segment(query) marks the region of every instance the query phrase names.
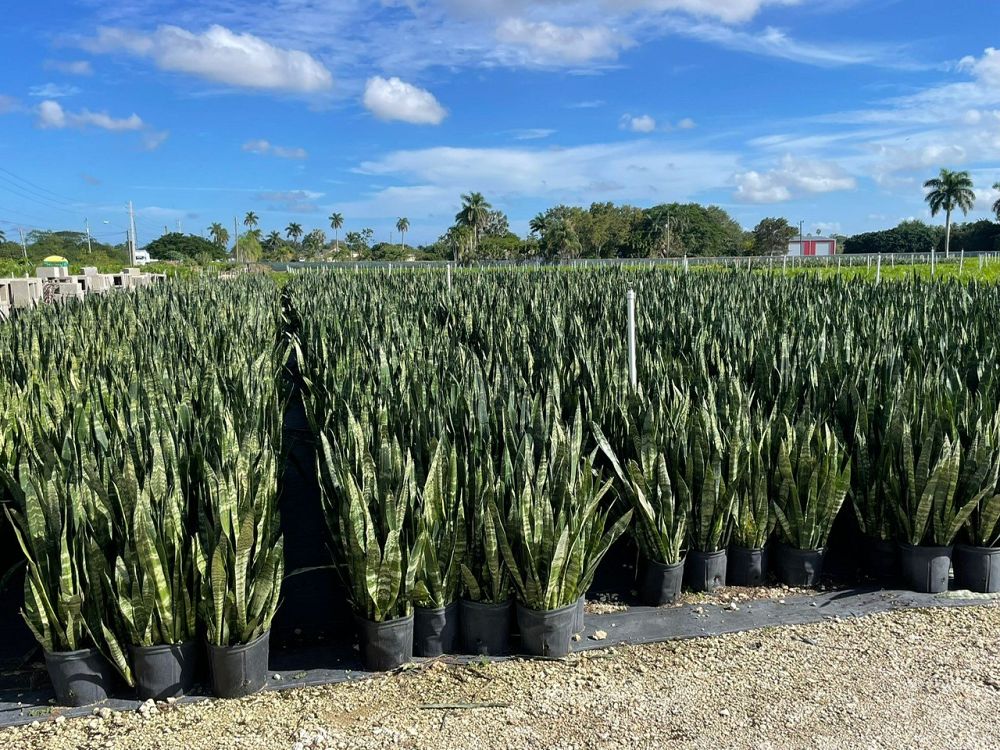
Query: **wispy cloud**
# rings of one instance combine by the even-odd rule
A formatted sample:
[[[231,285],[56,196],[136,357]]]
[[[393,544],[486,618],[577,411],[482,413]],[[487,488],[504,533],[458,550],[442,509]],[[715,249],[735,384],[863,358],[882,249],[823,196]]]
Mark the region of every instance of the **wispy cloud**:
[[[268,140],[261,139],[249,141],[243,144],[242,149],[245,152],[261,155],[271,155],[280,158],[294,160],[303,160],[308,157],[308,153],[304,148],[296,147],[288,147],[271,144]]]
[[[29,95],[36,98],[51,99],[66,98],[74,96],[80,93],[80,89],[76,86],[70,85],[51,83],[47,83],[42,85],[34,86],[29,89]]]
[[[86,60],[75,60],[71,61],[55,60],[46,60],[43,65],[44,69],[61,73],[68,75],[81,76],[89,76],[93,74],[93,68],[90,62]]]

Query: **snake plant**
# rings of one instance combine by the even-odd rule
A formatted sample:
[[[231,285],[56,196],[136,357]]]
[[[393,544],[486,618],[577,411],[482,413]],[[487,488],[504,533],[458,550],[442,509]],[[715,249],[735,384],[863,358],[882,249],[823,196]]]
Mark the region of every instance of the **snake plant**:
[[[610,442],[596,423],[591,426],[600,449],[614,470],[621,490],[631,505],[633,514],[632,532],[642,555],[648,560],[668,565],[677,564],[683,559],[687,538],[687,525],[690,508],[679,499],[672,484],[663,445],[666,440],[674,438],[659,409],[651,409],[641,416],[642,425],[631,424],[629,445],[630,455],[623,469]]]
[[[442,608],[457,600],[462,577],[461,570],[464,561],[467,542],[463,502],[458,491],[458,460],[455,448],[442,439],[438,444],[430,465],[415,515],[420,556],[417,561],[416,578],[412,594],[414,603],[420,607]]]
[[[850,463],[842,445],[828,425],[818,425],[804,418],[796,426],[786,420],[784,432],[778,450],[778,497],[773,506],[782,541],[792,547],[801,550],[817,550],[825,547],[834,523],[850,487]]]
[[[326,432],[321,433],[318,460],[321,493],[333,546],[335,566],[346,587],[355,615],[375,622],[383,622],[407,616],[412,612],[411,598],[422,553],[423,538],[412,534],[412,517],[417,498],[417,484],[412,456],[404,454],[398,441],[388,436],[387,415],[382,413],[375,439],[377,461],[368,443],[368,427],[349,414],[347,433],[337,442]]]
[[[557,421],[553,421],[549,438],[540,445],[529,435],[525,435],[515,456],[511,457],[514,484],[503,488],[503,493],[510,493],[513,511],[509,520],[503,517],[494,502],[490,507],[497,534],[499,546],[521,605],[540,612],[557,609],[574,604],[589,588],[599,563],[611,545],[625,530],[631,518],[630,510],[608,526],[610,510],[601,508],[602,500],[610,490],[611,482],[603,482],[594,465],[594,455],[584,455],[582,448],[582,419],[579,413],[568,430]]]

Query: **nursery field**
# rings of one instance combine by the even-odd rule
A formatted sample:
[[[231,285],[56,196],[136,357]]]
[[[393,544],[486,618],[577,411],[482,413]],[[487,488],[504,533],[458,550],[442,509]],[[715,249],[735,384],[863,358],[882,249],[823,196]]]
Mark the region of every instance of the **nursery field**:
[[[755,587],[775,577],[791,586],[816,586],[835,547],[868,575],[926,593],[955,587],[990,593],[1000,588],[1000,330],[1000,287],[910,276],[891,284],[816,275],[723,271],[688,273],[649,268],[505,269],[485,270],[347,270],[296,272],[281,288],[267,277],[174,280],[161,287],[22,315],[0,328],[0,483],[19,549],[26,556],[24,618],[41,646],[61,704],[101,700],[117,675],[145,697],[176,695],[199,679],[200,641],[206,642],[213,693],[231,698],[257,691],[265,684],[269,634],[286,575],[282,529],[281,513],[298,513],[303,499],[282,493],[286,411],[300,404],[306,416],[314,475],[333,567],[357,625],[338,636],[358,639],[367,669],[389,670],[417,657],[445,653],[567,655],[585,596],[611,548],[632,544],[640,557],[639,576],[618,586],[654,606],[673,602],[682,590],[709,591],[726,582]],[[635,292],[634,326],[629,324],[628,291]]]

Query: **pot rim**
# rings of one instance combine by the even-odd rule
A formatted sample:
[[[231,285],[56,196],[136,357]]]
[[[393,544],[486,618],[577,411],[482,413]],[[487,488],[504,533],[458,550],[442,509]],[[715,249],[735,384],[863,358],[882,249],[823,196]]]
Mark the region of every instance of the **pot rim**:
[[[460,606],[485,609],[501,609],[510,608],[514,603],[513,596],[502,602],[485,602],[472,600],[464,598],[460,599],[459,602]]]
[[[936,551],[940,554],[950,554],[953,552],[955,545],[913,545],[906,542],[900,541],[899,545],[901,549],[906,550]]]
[[[822,547],[810,549],[801,549],[792,545],[781,543],[780,546],[783,551],[804,554],[825,554],[826,550],[826,547]]]
[[[415,614],[411,613],[401,617],[397,617],[381,621],[374,621],[356,614],[354,616],[356,622],[360,624],[366,624],[375,627],[386,627],[391,626],[398,627],[404,625],[408,622],[412,622]]]
[[[991,556],[1000,555],[1000,547],[987,547],[975,545],[961,544],[962,543],[954,545],[954,549],[958,550],[959,549],[978,553],[985,557],[986,556]]]
[[[578,604],[576,600],[572,603],[555,609],[545,610],[536,610],[528,607],[520,602],[517,602],[517,608],[524,612],[539,615],[546,615],[554,613],[574,613]]]
[[[681,556],[679,561],[675,563],[666,563],[647,558],[645,559],[646,564],[665,570],[675,570],[683,566],[686,561],[686,554]]]
[[[418,613],[422,615],[445,614],[453,610],[458,607],[459,601],[457,598],[456,600],[442,607],[423,607],[418,605],[414,605],[414,616]]]
[[[269,638],[270,630],[266,630],[262,635],[250,642],[228,646],[219,646],[214,644],[208,643],[209,650],[214,653],[238,653],[250,650],[258,645],[263,641]]]
[[[727,547],[716,551],[710,552],[694,549],[689,549],[685,555],[685,559],[688,554],[697,555],[705,559],[713,559],[727,555]]]
[[[84,649],[79,649],[71,651],[53,651],[43,650],[46,658],[53,658],[65,661],[78,660],[82,660],[94,655],[104,656],[97,647],[89,647]]]
[[[190,639],[176,644],[155,644],[151,646],[141,646],[133,644],[129,644],[130,651],[134,653],[145,654],[153,654],[161,652],[177,651],[181,651],[192,648],[197,646],[197,640]]]

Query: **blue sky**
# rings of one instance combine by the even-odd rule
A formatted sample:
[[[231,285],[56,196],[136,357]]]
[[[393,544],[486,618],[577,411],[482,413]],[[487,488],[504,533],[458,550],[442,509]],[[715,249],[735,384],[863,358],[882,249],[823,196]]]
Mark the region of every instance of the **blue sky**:
[[[907,217],[927,218],[920,184],[943,166],[972,170],[979,194],[975,216],[987,216],[1000,175],[1000,50],[1000,3],[986,1],[945,4],[917,0],[279,0],[234,3],[228,0],[38,0],[8,4],[0,63],[0,228],[82,228],[85,219],[108,240],[124,237],[126,201],[135,201],[140,244],[169,227],[197,233],[253,209],[268,232],[292,222],[327,229],[331,210],[345,214],[345,231],[371,226],[385,240],[399,215],[410,218],[410,242],[432,242],[453,221],[460,193],[479,189],[523,233],[532,214],[556,203],[625,202],[641,205],[690,200],[721,205],[749,229],[763,216],[782,215],[813,230],[855,232],[894,224]]]

